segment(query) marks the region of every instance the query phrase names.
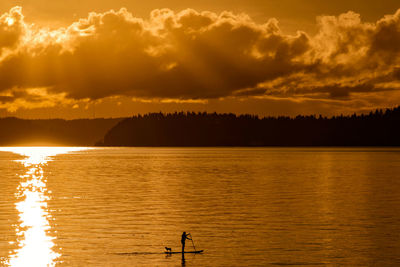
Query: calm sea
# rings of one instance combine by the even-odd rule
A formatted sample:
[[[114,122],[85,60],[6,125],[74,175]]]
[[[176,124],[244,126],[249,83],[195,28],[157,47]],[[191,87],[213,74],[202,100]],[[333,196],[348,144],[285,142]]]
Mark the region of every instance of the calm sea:
[[[299,265],[322,266],[326,265],[395,266],[400,264],[400,149],[384,148],[91,148],[0,148],[0,266],[41,266],[250,266]],[[168,256],[163,253],[165,245],[175,251],[180,251],[180,238],[183,231],[191,232],[194,243],[187,241],[185,250],[204,250],[204,254],[187,254],[183,260],[179,254]]]

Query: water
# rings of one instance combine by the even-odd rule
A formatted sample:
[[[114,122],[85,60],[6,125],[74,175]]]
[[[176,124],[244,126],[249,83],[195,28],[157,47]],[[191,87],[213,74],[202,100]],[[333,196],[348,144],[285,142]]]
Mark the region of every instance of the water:
[[[309,265],[313,266],[336,265],[386,266],[400,264],[400,149],[386,148],[189,148],[98,148],[94,149],[76,148],[0,148],[0,239],[1,266],[228,266]],[[167,256],[162,253],[166,245],[176,251],[180,250],[180,236],[183,231],[191,232],[197,249],[205,249],[204,254],[186,255],[184,262],[180,255]],[[191,242],[187,241],[185,250],[192,250]]]

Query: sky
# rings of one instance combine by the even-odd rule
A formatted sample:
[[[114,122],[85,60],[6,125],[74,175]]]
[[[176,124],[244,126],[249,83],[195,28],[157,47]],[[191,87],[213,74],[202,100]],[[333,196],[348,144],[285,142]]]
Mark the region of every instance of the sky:
[[[307,114],[335,115],[368,112],[373,109],[394,107],[400,104],[400,2],[396,1],[347,0],[343,1],[291,0],[171,1],[149,0],[145,1],[111,0],[31,0],[21,1],[1,0],[0,5],[0,117],[11,116],[26,118],[65,118],[120,117],[149,112],[197,111],[247,113],[269,116]]]

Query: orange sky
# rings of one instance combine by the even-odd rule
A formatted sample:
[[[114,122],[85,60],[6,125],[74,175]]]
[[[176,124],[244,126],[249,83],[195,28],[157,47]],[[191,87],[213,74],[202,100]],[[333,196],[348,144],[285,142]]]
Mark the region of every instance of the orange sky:
[[[161,1],[150,0],[145,3],[132,1],[45,0],[15,1],[2,0],[0,4],[0,116],[16,116],[28,118],[43,118],[114,117],[154,111],[170,112],[184,110],[250,113],[262,115],[331,114],[362,112],[372,109],[398,106],[400,102],[400,6],[394,1],[359,1],[353,0],[332,2],[311,0],[299,1],[282,0],[278,1],[169,1],[167,6]]]

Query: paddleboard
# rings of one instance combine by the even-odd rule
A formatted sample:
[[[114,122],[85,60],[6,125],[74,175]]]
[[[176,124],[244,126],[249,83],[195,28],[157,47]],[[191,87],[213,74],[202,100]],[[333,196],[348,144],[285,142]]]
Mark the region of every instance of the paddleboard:
[[[192,253],[192,254],[194,253],[195,254],[204,252],[202,251],[204,250],[201,250],[197,251],[187,251],[183,252],[186,254],[187,253]],[[163,253],[168,254],[182,254],[181,250],[180,252],[174,252],[166,251]]]

